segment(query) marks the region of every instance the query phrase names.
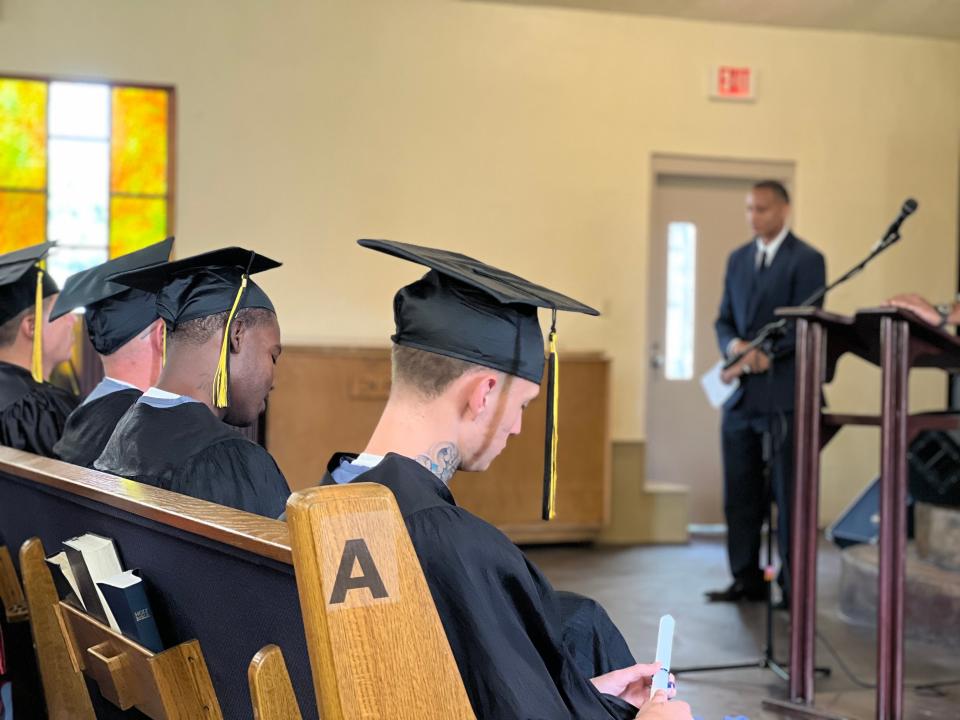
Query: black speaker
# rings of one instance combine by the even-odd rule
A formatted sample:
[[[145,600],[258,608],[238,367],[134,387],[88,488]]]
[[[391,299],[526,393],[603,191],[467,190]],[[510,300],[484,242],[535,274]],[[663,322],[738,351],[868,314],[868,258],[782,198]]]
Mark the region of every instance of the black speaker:
[[[865,488],[843,512],[834,523],[826,528],[826,537],[841,548],[862,543],[874,544],[878,541],[880,520],[879,511],[880,489],[878,476]],[[908,493],[908,538],[914,537],[913,506],[913,499]]]
[[[960,507],[960,447],[954,434],[941,431],[926,431],[919,434],[911,444],[908,453],[908,467],[911,493],[916,501],[943,506]]]
[[[911,444],[907,456],[909,480],[908,507],[908,537],[914,537],[913,515],[913,505],[915,501],[944,506],[960,506],[960,446],[952,434],[940,431],[924,431]],[[860,543],[877,543],[879,531],[879,478],[875,478],[826,530],[827,537],[841,548]]]

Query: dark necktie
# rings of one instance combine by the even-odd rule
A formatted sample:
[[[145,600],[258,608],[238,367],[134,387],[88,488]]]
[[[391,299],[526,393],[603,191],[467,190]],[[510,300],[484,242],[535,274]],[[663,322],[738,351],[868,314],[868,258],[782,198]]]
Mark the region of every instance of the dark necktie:
[[[755,262],[755,269],[758,274],[763,274],[766,270],[768,266],[767,263],[767,256],[764,250],[757,250],[757,256]]]

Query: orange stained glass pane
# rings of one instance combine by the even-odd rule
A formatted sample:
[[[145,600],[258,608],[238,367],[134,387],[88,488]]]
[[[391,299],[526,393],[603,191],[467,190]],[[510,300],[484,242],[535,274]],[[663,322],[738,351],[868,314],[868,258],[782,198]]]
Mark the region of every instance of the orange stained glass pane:
[[[152,195],[165,195],[167,190],[168,132],[168,92],[163,90],[126,87],[116,87],[112,89],[111,168],[111,192]]]
[[[48,87],[45,82],[0,78],[0,188],[44,189],[46,182],[46,166],[47,158],[46,147],[47,133],[46,112]]]
[[[112,197],[110,207],[110,224],[109,257],[114,258],[142,248],[164,239],[167,232],[167,203],[165,199],[145,198]]]
[[[0,254],[9,252],[44,242],[46,238],[46,198],[43,193],[31,192],[0,192]]]

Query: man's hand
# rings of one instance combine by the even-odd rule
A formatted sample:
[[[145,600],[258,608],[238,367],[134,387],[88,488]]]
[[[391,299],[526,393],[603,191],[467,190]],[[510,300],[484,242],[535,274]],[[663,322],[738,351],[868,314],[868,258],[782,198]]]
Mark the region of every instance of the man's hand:
[[[925,322],[935,326],[939,326],[941,322],[941,317],[934,305],[918,294],[914,293],[908,293],[895,296],[887,300],[886,305],[900,308],[908,310],[912,312]]]
[[[687,703],[676,700],[669,702],[665,691],[659,690],[650,700],[641,707],[640,712],[636,715],[637,720],[692,720],[691,709]]]
[[[618,697],[639,708],[650,700],[650,690],[653,676],[659,671],[662,663],[656,662],[648,664],[638,664],[617,670],[591,679],[591,681],[600,692]],[[667,697],[674,697],[677,691],[673,687]],[[675,684],[675,679],[671,673],[670,682]]]
[[[735,379],[746,373],[758,374],[765,372],[769,369],[770,363],[769,357],[761,351],[755,348],[745,354],[737,364],[721,372],[721,380],[728,385]],[[730,357],[734,356],[744,351],[750,344],[746,341],[738,339],[732,343]]]
[[[759,350],[755,350],[750,354],[752,355],[751,362],[751,372],[755,374],[766,372],[770,366],[770,359],[768,355]]]

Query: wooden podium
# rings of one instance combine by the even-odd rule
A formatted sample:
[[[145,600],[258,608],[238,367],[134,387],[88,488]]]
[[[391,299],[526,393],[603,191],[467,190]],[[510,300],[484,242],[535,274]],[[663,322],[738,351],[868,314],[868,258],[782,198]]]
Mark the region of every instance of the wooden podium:
[[[879,720],[901,720],[903,716],[903,658],[905,561],[907,537],[907,452],[910,442],[919,432],[931,429],[947,430],[960,427],[960,416],[941,413],[908,414],[908,376],[912,367],[935,368],[953,372],[960,370],[960,339],[918,320],[912,313],[891,308],[861,310],[849,318],[813,308],[782,308],[776,315],[796,321],[795,482],[791,544],[791,570],[793,609],[791,632],[789,702],[765,701],[769,705],[799,709],[806,705],[806,716],[833,717],[813,710],[814,694],[816,600],[816,558],[818,535],[818,511],[821,450],[844,425],[878,426],[881,433],[880,458],[881,475],[876,716]],[[849,352],[881,368],[881,415],[839,415],[822,411],[822,384],[832,380],[839,357]]]

